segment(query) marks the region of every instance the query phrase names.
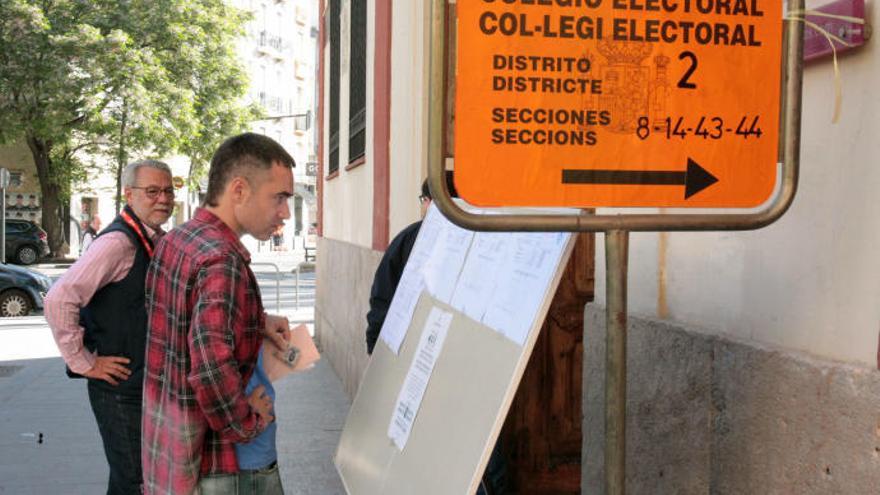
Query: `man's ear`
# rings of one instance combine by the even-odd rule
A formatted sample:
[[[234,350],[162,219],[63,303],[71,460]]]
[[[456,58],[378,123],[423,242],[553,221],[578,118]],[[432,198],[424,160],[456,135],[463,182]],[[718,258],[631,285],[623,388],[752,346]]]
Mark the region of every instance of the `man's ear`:
[[[250,185],[244,177],[237,176],[232,178],[228,187],[228,192],[236,205],[244,202],[250,192]]]

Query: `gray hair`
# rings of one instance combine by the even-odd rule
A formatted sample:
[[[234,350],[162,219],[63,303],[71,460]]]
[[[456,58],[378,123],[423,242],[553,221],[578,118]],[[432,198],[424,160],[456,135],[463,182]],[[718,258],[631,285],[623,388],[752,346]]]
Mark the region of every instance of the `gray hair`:
[[[143,167],[148,167],[162,171],[172,175],[172,172],[169,166],[165,163],[157,160],[147,159],[143,160],[139,160],[128,164],[125,168],[122,175],[122,187],[131,187],[135,185],[135,181],[138,170]]]

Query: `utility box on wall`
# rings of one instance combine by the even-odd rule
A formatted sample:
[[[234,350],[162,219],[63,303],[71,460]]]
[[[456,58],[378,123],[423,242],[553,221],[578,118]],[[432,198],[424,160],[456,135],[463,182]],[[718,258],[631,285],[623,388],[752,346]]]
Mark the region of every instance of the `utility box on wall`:
[[[857,48],[863,45],[871,38],[871,27],[866,21],[864,0],[839,0],[811,10],[827,16],[807,13],[806,20],[822,29],[832,36],[837,37],[846,44],[828,38],[811,24],[805,25],[804,38],[804,60],[811,61],[831,56],[834,51],[839,53]],[[860,18],[861,23],[853,21]]]

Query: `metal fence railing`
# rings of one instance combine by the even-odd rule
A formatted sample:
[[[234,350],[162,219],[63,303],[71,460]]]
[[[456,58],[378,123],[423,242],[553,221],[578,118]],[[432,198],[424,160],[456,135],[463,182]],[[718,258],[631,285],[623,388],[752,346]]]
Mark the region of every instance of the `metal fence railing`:
[[[281,280],[281,272],[277,264],[269,262],[253,262],[250,266],[268,266],[274,268],[276,276],[275,278],[276,284],[276,312],[279,313],[281,312],[280,294]],[[297,310],[298,308],[298,281],[297,283]]]

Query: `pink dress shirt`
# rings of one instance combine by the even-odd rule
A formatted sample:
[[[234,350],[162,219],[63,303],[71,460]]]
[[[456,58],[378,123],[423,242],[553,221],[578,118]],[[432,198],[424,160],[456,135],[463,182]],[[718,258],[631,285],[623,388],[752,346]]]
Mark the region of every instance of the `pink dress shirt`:
[[[85,306],[99,289],[109,284],[123,279],[129,272],[134,262],[136,247],[123,232],[116,231],[96,238],[85,252],[51,288],[44,301],[44,313],[62,357],[72,371],[81,374],[91,369],[94,365],[96,356],[83,347],[84,328],[79,324],[81,308]],[[162,232],[158,232],[145,225],[146,233],[155,241]]]

